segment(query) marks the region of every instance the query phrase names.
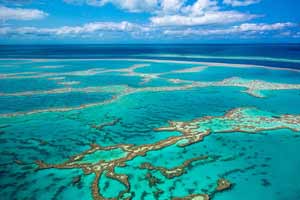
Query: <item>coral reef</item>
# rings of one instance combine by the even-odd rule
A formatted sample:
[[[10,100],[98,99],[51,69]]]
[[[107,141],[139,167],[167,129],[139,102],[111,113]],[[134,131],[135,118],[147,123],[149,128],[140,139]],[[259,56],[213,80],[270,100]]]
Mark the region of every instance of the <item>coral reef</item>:
[[[218,192],[226,190],[230,188],[232,184],[226,179],[224,178],[220,178],[217,182],[217,186],[216,191],[220,191]]]
[[[167,72],[153,73],[137,72],[136,69],[145,68],[150,66],[149,62],[163,63],[168,61],[151,60],[139,60],[141,61],[148,62],[143,64],[135,64],[127,68],[108,69],[104,68],[95,68],[79,71],[57,72],[31,72],[1,73],[0,75],[0,79],[42,79],[44,78],[50,81],[54,81],[57,85],[61,85],[64,87],[49,90],[29,91],[9,93],[0,93],[0,96],[30,96],[37,95],[58,94],[75,92],[86,93],[95,93],[110,92],[116,95],[110,100],[104,102],[88,103],[79,106],[58,108],[52,107],[44,109],[6,113],[0,114],[0,117],[8,117],[46,112],[64,112],[72,110],[77,110],[89,107],[102,105],[114,102],[122,97],[133,93],[146,92],[163,92],[185,90],[206,87],[239,87],[246,88],[244,92],[254,97],[261,98],[265,97],[262,91],[285,90],[300,90],[300,84],[291,84],[270,82],[258,80],[250,80],[237,77],[226,78],[226,79],[219,81],[190,81],[178,78],[167,78],[162,75],[171,74],[196,73],[201,71],[209,67],[218,66],[218,63],[207,63],[204,65],[204,63],[175,62],[173,63],[198,64],[202,64],[203,66],[191,66],[191,67],[178,70],[171,70]],[[130,87],[126,85],[98,86],[84,87],[84,88],[72,86],[80,83],[80,82],[72,79],[71,77],[80,76],[84,77],[112,73],[118,76],[131,76],[141,78],[140,86],[153,80],[158,79],[169,82],[171,85],[167,87],[163,86],[157,87]],[[244,67],[246,66],[226,64],[225,67]],[[46,66],[46,69],[50,69],[58,66]],[[279,70],[276,68],[267,68],[270,69]],[[66,81],[66,77],[70,78],[70,80]],[[172,61],[167,62],[172,64]]]
[[[185,197],[180,197],[182,198],[178,197],[172,198],[172,200],[208,200],[210,199],[208,195],[206,194],[191,194],[193,195],[189,195]]]
[[[212,116],[202,117],[189,122],[170,122],[168,127],[157,128],[156,131],[177,131],[182,133],[182,135],[176,136],[172,136],[154,143],[141,145],[125,144],[121,144],[104,147],[93,143],[89,149],[77,155],[72,156],[70,159],[60,164],[48,164],[39,160],[35,162],[38,166],[37,170],[43,170],[51,168],[64,169],[69,169],[78,168],[82,169],[85,174],[96,174],[91,187],[94,199],[107,199],[102,194],[98,185],[100,179],[103,174],[122,183],[127,188],[121,192],[115,199],[124,198],[130,194],[130,183],[126,174],[119,174],[115,172],[115,167],[125,167],[127,162],[139,156],[145,156],[147,152],[160,150],[171,145],[186,146],[202,140],[206,136],[212,133],[241,132],[254,133],[261,131],[280,129],[289,129],[293,131],[300,131],[300,115],[287,115],[275,116],[271,113],[261,111],[254,108],[237,108],[228,112],[223,116]],[[145,168],[151,170],[157,170],[162,172],[162,174],[168,178],[179,176],[184,172],[184,168],[196,161],[206,159],[206,156],[201,156],[186,161],[181,165],[172,169],[167,169],[163,167],[154,167],[149,163],[142,164],[141,168]],[[100,151],[110,151],[118,149],[121,149],[124,155],[107,161],[100,157],[93,162],[81,162],[87,155],[91,155]],[[220,179],[217,183],[216,191],[222,191],[231,187],[231,183],[225,179]],[[192,195],[180,199],[208,199],[208,195]],[[157,181],[148,176],[151,184],[156,184]]]
[[[290,84],[278,83],[274,83],[258,80],[250,80],[237,77],[233,77],[224,80],[218,83],[217,83],[213,85],[220,86],[229,86],[244,87],[248,89],[245,92],[255,97],[261,98],[265,97],[261,92],[261,91],[268,90],[288,90],[295,89],[299,90],[300,88],[300,84]]]
[[[186,83],[179,86],[155,87],[147,87],[135,88],[124,85],[107,86],[79,88],[68,87],[50,90],[40,91],[31,91],[12,93],[0,93],[0,96],[28,96],[46,94],[57,94],[74,92],[89,93],[101,93],[106,92],[115,93],[112,99],[102,102],[90,103],[75,107],[53,108],[39,110],[35,110],[23,112],[8,113],[4,114],[0,114],[0,117],[10,117],[20,115],[25,115],[38,113],[45,112],[64,112],[72,110],[77,110],[89,107],[102,105],[114,102],[124,96],[135,93],[144,92],[165,92],[172,91],[189,90],[194,88],[209,87],[217,86],[218,87],[243,87],[248,89],[245,92],[252,96],[260,98],[266,97],[260,92],[267,90],[283,90],[300,89],[300,84],[293,84],[271,83],[263,81],[255,80],[250,80],[235,77],[216,82],[210,82],[188,81],[183,80],[179,79],[166,79],[170,82],[176,83]],[[143,77],[148,80],[149,77]]]
[[[209,158],[208,156],[199,156],[201,157],[192,158],[187,160],[182,164],[173,168],[169,169],[164,167],[156,167],[151,164],[152,163],[146,162],[141,164],[140,168],[143,169],[153,170],[160,171],[166,178],[171,179],[175,177],[181,176],[185,171],[186,173],[186,168],[189,166],[194,162],[202,160],[205,160]]]
[[[115,119],[111,121],[107,122],[97,125],[93,125],[92,127],[98,130],[102,130],[104,127],[109,126],[113,126],[122,120],[120,118],[116,118],[118,119]]]
[[[264,112],[254,108],[237,108],[228,112],[223,116],[219,117],[215,117],[209,116],[196,119],[190,122],[178,122],[170,121],[168,127],[162,127],[155,130],[160,131],[178,131],[185,135],[193,135],[195,136],[204,135],[204,136],[210,133],[242,132],[251,133],[255,133],[261,131],[273,130],[280,129],[289,129],[296,132],[300,130],[300,115],[286,115],[276,116],[271,114],[273,113]]]

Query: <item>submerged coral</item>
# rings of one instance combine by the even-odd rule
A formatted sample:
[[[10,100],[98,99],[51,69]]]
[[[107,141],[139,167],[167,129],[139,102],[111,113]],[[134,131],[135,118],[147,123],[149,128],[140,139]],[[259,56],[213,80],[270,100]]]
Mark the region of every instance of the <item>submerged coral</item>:
[[[300,131],[300,115],[284,115],[276,116],[271,113],[261,111],[254,108],[237,108],[228,112],[223,116],[212,116],[202,117],[189,122],[170,122],[168,127],[157,128],[156,131],[177,131],[183,133],[178,136],[172,136],[154,143],[141,145],[125,144],[121,144],[104,147],[96,144],[92,144],[90,149],[72,157],[63,163],[59,164],[48,164],[42,161],[36,161],[39,170],[43,170],[51,168],[66,169],[81,168],[85,174],[95,173],[95,177],[91,187],[92,193],[94,199],[106,199],[101,192],[99,186],[99,180],[103,174],[122,183],[126,188],[124,191],[120,192],[118,196],[112,199],[126,199],[130,197],[131,193],[130,181],[127,174],[119,174],[115,172],[115,167],[125,167],[127,162],[134,159],[139,156],[145,156],[147,152],[160,150],[164,148],[175,144],[179,147],[190,145],[200,141],[206,136],[213,133],[239,132],[252,133],[256,133],[262,131],[281,129],[289,129],[293,131]],[[201,156],[187,160],[181,165],[172,169],[168,169],[164,167],[155,167],[150,163],[146,163],[142,164],[141,168],[161,171],[162,174],[168,178],[182,175],[185,167],[196,161],[207,159],[207,156]],[[100,151],[112,151],[120,148],[122,154],[109,160],[105,160],[101,157],[96,157],[94,161],[82,162],[86,156],[94,154]],[[216,191],[221,191],[230,188],[231,184],[227,179],[219,179],[217,183]],[[197,197],[204,199],[208,199],[208,195],[203,194],[199,195],[193,195],[180,199],[195,199]]]

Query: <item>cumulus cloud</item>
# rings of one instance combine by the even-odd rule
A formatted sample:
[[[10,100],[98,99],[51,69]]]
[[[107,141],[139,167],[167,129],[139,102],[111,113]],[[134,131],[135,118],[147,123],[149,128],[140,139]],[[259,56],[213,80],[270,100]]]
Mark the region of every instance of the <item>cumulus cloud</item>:
[[[245,23],[237,26],[233,26],[228,28],[222,29],[195,29],[191,28],[183,30],[166,30],[165,29],[164,34],[168,35],[187,36],[197,35],[200,36],[225,35],[224,36],[231,34],[245,33],[248,34],[256,34],[258,33],[263,34],[272,31],[278,31],[297,26],[296,24],[289,22],[285,22],[287,23],[282,23],[266,24],[262,23],[258,24],[250,23]]]
[[[213,10],[217,9],[217,0],[196,0],[193,4],[188,4],[189,0],[64,0],[64,2],[74,4],[86,4],[92,6],[97,6],[101,7],[107,4],[111,4],[121,9],[126,10],[130,12],[149,12],[155,14],[162,14],[179,13],[183,12],[192,14],[201,13],[206,10]]]
[[[60,28],[54,29],[55,34],[58,35],[78,34],[91,33],[93,33],[101,31],[123,32],[142,32],[149,31],[150,29],[137,24],[132,23],[125,21],[119,23],[117,22],[99,22],[89,23],[82,26],[74,26],[76,27],[65,26]]]
[[[259,3],[261,0],[224,0],[223,3],[228,5],[235,6],[247,6],[253,4]]]
[[[11,20],[28,20],[41,19],[47,16],[48,16],[48,14],[40,10],[34,9],[13,8],[6,7],[4,6],[0,6],[0,20],[4,21]]]
[[[11,30],[11,28],[9,27],[0,27],[0,35],[7,35]]]
[[[8,27],[4,27],[0,28],[0,35],[36,35],[43,36],[41,35],[60,36],[83,36],[91,34],[102,33],[106,32],[123,33],[128,33],[137,35],[137,33],[142,33],[151,31],[151,27],[146,27],[136,24],[125,21],[121,22],[100,22],[88,23],[81,26],[66,26],[55,28],[44,28],[28,27],[12,28]]]
[[[134,12],[139,12],[150,11],[150,12],[156,9],[158,4],[158,0],[143,0],[145,1],[137,0],[102,0],[105,4],[108,3],[114,4],[116,6],[129,11]]]
[[[154,27],[150,25],[140,25],[125,21],[123,22],[97,22],[84,24],[81,26],[67,26],[52,28],[24,27],[15,28],[9,27],[0,27],[0,37],[9,37],[13,38],[17,37],[32,38],[53,38],[58,39],[70,38],[82,39],[91,38],[95,40],[100,39],[125,39],[133,38],[146,40],[144,39],[193,38],[237,38],[244,39],[248,38],[275,37],[279,36],[286,38],[300,38],[299,29],[296,24],[288,22],[284,23],[265,24],[263,23],[258,24],[250,23],[245,23],[238,25],[225,28],[218,28],[214,26],[198,27],[192,27],[188,28],[182,27]]]
[[[161,15],[157,15],[149,18],[153,25],[158,26],[195,26],[215,24],[224,24],[238,22],[247,21],[258,16],[246,13],[242,13],[237,11],[224,11],[219,8],[217,0],[196,0],[193,4],[189,5],[181,6],[181,9],[175,14],[170,15],[170,14]]]
[[[206,11],[218,10],[220,8],[217,5],[217,1],[215,0],[196,0],[194,4],[190,5],[188,5],[182,9],[183,13],[194,16],[196,15],[200,15],[204,13]]]
[[[131,12],[139,12],[152,11],[156,8],[158,4],[158,0],[142,0],[144,1],[138,0],[63,0],[67,3],[80,4],[86,3],[87,5],[96,6],[103,6],[107,4],[112,4],[121,9],[127,10]]]
[[[84,24],[81,26],[66,26],[54,28],[21,27],[17,28],[4,27],[0,28],[0,35],[13,36],[19,35],[28,36],[36,36],[71,37],[82,37],[82,38],[94,36],[98,37],[99,35],[104,36],[109,36],[113,35],[123,37],[125,33],[128,36],[144,38],[155,37],[157,38],[165,36],[180,37],[187,37],[204,36],[211,37],[215,36],[228,37],[235,36],[242,37],[248,35],[256,36],[267,34],[272,32],[280,34],[287,37],[295,35],[297,24],[291,23],[292,22],[267,24],[261,23],[257,24],[253,23],[243,23],[243,24],[221,29],[213,28],[180,28],[182,29],[163,27],[155,27],[147,25],[140,25],[125,21],[123,22],[97,22]],[[289,32],[289,35],[283,34]]]
[[[217,12],[207,12],[203,14],[198,16],[199,15],[193,16],[195,15],[170,15],[153,17],[150,19],[153,24],[153,25],[160,26],[197,26],[201,25],[222,24],[226,24],[236,22],[246,21],[254,18],[257,15],[251,15],[238,12],[234,11],[227,11],[219,12],[215,11]]]
[[[50,28],[24,27],[11,27],[3,25],[0,29],[0,36],[39,36],[48,36],[57,38],[62,37],[95,38],[100,37],[121,37],[119,38],[139,37],[145,39],[149,38],[174,37],[195,37],[199,36],[214,37],[229,37],[233,36],[238,37],[249,36],[258,37],[265,34],[272,33],[281,35],[287,37],[295,36],[299,29],[296,24],[290,22],[269,24],[263,23],[249,23],[250,20],[260,16],[248,13],[245,13],[228,8],[224,10],[224,6],[221,2],[235,6],[247,6],[259,0],[225,0],[221,1],[215,0],[195,0],[193,1],[187,0],[120,0],[63,0],[68,3],[83,4],[88,4],[92,6],[103,6],[107,4],[112,4],[124,10],[131,12],[150,12],[149,22],[142,24],[132,23],[127,21],[119,22],[98,22],[88,23],[77,26],[66,26]],[[4,6],[0,6],[0,20],[22,19],[23,20],[38,19],[47,16],[47,14],[39,10],[32,9],[10,8]]]
[[[196,0],[192,2],[185,0],[143,0],[145,1],[137,0],[65,0],[65,2],[72,3],[85,3],[89,5],[98,6],[102,6],[110,3],[124,10],[131,12],[150,12],[152,16],[149,21],[155,26],[193,26],[213,24],[231,23],[245,21],[249,20],[257,16],[256,15],[229,10],[225,11],[220,8],[217,0]]]
[[[160,4],[160,8],[161,12],[166,13],[176,13],[180,11],[186,1],[187,0],[161,0]]]
[[[266,31],[281,30],[289,27],[293,27],[297,25],[296,24],[289,22],[285,22],[287,23],[282,23],[266,24],[262,23],[258,24],[250,23],[241,24],[240,26],[235,26],[235,28],[243,32],[248,31]]]

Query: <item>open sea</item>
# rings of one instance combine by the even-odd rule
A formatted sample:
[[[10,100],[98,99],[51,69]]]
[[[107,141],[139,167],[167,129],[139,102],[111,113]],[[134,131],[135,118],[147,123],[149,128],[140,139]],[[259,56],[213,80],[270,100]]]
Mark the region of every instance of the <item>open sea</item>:
[[[106,199],[167,200],[172,199],[193,200],[300,200],[300,44],[239,44],[173,45],[167,44],[123,45],[0,45],[0,200],[24,199],[53,200],[59,199],[68,200],[99,200]]]

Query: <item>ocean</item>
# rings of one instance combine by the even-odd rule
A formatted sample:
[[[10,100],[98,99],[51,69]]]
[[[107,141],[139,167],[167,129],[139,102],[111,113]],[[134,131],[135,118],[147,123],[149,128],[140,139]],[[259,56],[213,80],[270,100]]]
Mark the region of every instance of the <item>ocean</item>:
[[[61,58],[65,59],[76,58],[86,59],[93,58],[154,58],[152,59],[158,58],[184,60],[215,62],[219,62],[253,64],[285,67],[300,68],[300,44],[130,44],[110,44],[104,45],[0,45],[0,58]]]
[[[0,194],[2,199],[135,199],[139,200],[168,199],[232,200],[237,199],[250,200],[257,199],[296,200],[300,199],[300,184],[299,179],[300,159],[299,155],[300,145],[300,44],[232,44],[174,45],[166,44],[128,45],[0,45]]]

